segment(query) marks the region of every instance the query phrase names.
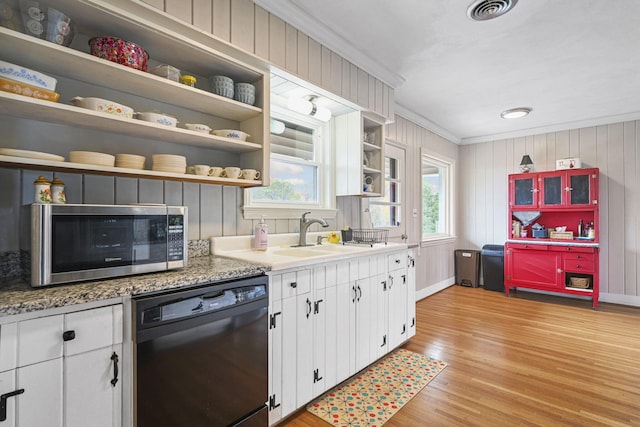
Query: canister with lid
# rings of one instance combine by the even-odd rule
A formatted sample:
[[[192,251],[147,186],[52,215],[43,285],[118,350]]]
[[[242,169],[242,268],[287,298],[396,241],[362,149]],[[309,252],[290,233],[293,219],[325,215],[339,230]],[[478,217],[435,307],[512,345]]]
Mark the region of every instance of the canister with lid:
[[[37,203],[52,203],[51,192],[51,182],[43,176],[39,176],[37,180],[34,181],[35,192],[34,197],[34,201]]]
[[[66,204],[66,199],[64,183],[58,178],[54,178],[53,182],[51,184],[51,192],[52,202],[55,204]]]

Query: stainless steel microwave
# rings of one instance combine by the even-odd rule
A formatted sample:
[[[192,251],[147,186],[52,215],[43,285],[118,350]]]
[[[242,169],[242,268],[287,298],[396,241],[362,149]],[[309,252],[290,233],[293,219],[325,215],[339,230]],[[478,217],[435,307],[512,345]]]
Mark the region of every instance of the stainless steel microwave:
[[[28,236],[23,242],[29,254],[27,265],[31,286],[36,287],[94,279],[100,279],[187,267],[187,207],[159,205],[101,205],[79,204],[33,204],[26,207],[31,211],[27,229],[22,232]]]

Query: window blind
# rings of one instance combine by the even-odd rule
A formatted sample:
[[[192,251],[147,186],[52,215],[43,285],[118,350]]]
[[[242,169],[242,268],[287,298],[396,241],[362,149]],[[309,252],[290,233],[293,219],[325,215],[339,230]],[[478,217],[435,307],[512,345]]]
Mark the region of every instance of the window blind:
[[[271,133],[270,140],[271,152],[277,154],[289,156],[305,160],[314,160],[313,130],[306,127],[281,120],[278,120],[285,124],[285,129],[282,133],[278,134]]]

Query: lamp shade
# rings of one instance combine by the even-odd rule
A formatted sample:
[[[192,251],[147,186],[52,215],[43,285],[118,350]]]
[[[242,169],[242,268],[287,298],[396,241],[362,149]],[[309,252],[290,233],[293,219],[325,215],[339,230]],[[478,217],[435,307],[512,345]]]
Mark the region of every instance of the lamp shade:
[[[533,163],[533,162],[531,158],[528,154],[524,155],[523,156],[520,164],[521,166],[532,165]]]

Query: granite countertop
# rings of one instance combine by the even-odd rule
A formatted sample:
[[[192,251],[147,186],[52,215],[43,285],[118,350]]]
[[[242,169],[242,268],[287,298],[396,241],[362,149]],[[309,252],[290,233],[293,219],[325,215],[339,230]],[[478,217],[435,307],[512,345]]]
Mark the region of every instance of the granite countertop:
[[[17,280],[0,282],[0,316],[7,316],[60,307],[109,299],[118,297],[133,296],[153,292],[257,275],[267,272],[270,268],[264,265],[216,256],[203,256],[205,257],[190,258],[188,267],[169,271],[122,277],[112,279],[86,282],[40,288],[34,288],[22,280]]]

